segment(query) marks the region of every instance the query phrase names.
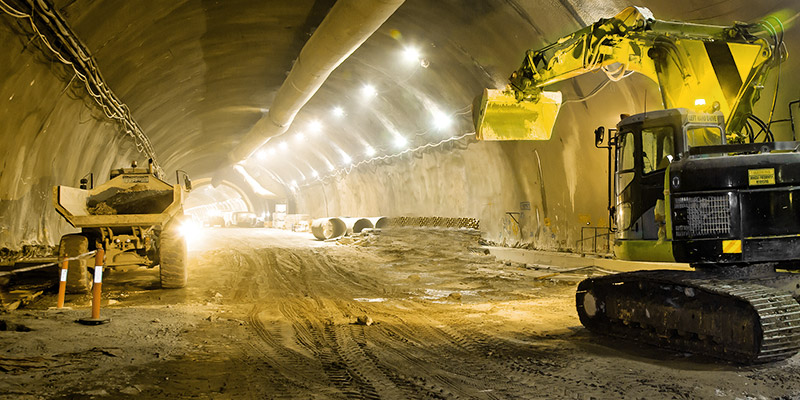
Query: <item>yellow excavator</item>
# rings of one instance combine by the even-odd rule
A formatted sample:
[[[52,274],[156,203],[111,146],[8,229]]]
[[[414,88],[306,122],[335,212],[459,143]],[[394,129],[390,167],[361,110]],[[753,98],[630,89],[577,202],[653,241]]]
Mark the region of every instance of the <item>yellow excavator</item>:
[[[772,112],[766,122],[752,114],[769,73],[786,58],[781,22],[777,18],[756,23],[719,26],[657,20],[647,8],[629,7],[611,19],[602,19],[541,49],[527,51],[521,67],[512,74],[505,90],[485,90],[474,110],[477,138],[484,140],[549,140],[562,102],[561,93],[544,91],[548,86],[587,73],[603,71],[612,82],[636,72],[653,80],[660,90],[663,109],[623,117],[614,130],[595,129],[595,146],[609,150],[609,209],[613,227],[615,256],[621,259],[644,261],[673,261],[689,263],[695,271],[660,270],[625,273],[583,280],[578,286],[576,304],[581,323],[591,331],[748,364],[782,360],[799,352],[800,344],[800,232],[800,142],[774,140]]]

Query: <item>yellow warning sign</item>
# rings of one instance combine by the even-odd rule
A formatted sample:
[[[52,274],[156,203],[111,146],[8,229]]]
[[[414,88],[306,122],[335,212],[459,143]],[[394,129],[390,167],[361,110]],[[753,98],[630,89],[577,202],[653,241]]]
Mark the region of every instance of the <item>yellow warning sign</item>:
[[[742,253],[741,240],[723,240],[722,245],[723,253]]]
[[[749,178],[749,186],[766,185],[771,185],[775,184],[775,173],[774,168],[766,168],[764,169],[752,169],[748,170]]]

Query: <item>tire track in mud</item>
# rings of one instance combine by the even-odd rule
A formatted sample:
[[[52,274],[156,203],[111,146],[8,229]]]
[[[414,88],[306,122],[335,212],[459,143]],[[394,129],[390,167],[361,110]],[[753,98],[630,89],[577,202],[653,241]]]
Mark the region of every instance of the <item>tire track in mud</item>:
[[[382,377],[363,365],[363,359],[355,362],[358,346],[345,335],[338,333],[341,328],[328,322],[336,314],[347,314],[346,308],[338,309],[326,305],[317,293],[318,288],[310,284],[311,276],[330,277],[330,271],[324,271],[324,267],[330,264],[327,257],[316,254],[302,254],[271,249],[264,255],[275,262],[264,263],[258,257],[244,256],[247,265],[266,264],[262,266],[270,278],[271,291],[280,290],[286,293],[276,304],[270,304],[279,310],[283,323],[290,324],[294,333],[290,339],[316,357],[312,360],[285,346],[285,334],[268,328],[262,314],[267,308],[268,298],[261,297],[260,304],[254,304],[248,315],[249,323],[261,340],[254,348],[287,379],[300,389],[304,389],[311,393],[320,389],[308,381],[319,380],[320,371],[329,379],[322,386],[332,385],[348,398],[378,399],[383,398],[400,398],[392,384],[379,383],[379,390],[372,383]],[[347,286],[358,286],[362,289],[369,288],[347,271],[332,268],[337,280],[346,282]],[[308,310],[308,301],[313,301],[319,309]],[[313,369],[308,364],[315,364]]]
[[[256,357],[269,368],[269,380],[282,389],[270,392],[300,397],[324,393],[329,396],[360,399],[401,398],[477,398],[494,399],[519,397],[519,392],[535,393],[542,385],[539,365],[528,366],[523,356],[536,356],[535,351],[528,351],[519,345],[488,334],[477,334],[475,323],[447,316],[446,321],[425,315],[435,304],[410,299],[382,274],[380,268],[349,264],[347,257],[328,249],[274,248],[227,250],[222,257],[232,258],[234,275],[226,281],[232,300],[249,305],[248,322],[258,340],[250,344]],[[423,265],[424,259],[445,260],[436,250],[425,249],[410,256],[410,263]],[[352,324],[355,316],[370,315],[380,323],[370,326]],[[352,298],[387,298],[381,303],[359,303]],[[462,326],[447,326],[454,323]]]
[[[498,398],[495,393],[513,392],[519,385],[532,388],[533,384],[525,377],[515,379],[508,371],[501,371],[484,352],[477,351],[475,346],[461,334],[449,332],[441,322],[427,318],[427,323],[412,327],[406,324],[387,328],[386,342],[378,338],[374,338],[380,348],[393,348],[397,355],[405,358],[408,363],[417,364],[420,371],[425,371],[428,377],[427,381],[432,378],[436,381],[439,391],[451,393],[450,397],[461,397],[470,398],[481,397],[491,399]],[[415,352],[414,357],[409,357],[408,346],[395,346],[398,340],[403,343],[424,343],[420,346],[414,346]]]

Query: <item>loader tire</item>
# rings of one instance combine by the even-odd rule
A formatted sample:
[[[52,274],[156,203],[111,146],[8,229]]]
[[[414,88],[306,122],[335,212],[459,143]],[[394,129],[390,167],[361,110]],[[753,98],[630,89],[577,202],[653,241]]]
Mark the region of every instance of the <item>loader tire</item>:
[[[159,251],[160,269],[160,277],[161,287],[165,289],[182,288],[186,286],[187,280],[187,271],[186,267],[187,255],[187,249],[185,240],[173,226],[162,231],[160,235]]]
[[[84,257],[76,260],[70,260],[68,266],[66,293],[73,294],[81,294],[88,293],[91,287],[92,280],[89,271],[89,262],[94,259],[91,257]],[[73,258],[84,254],[88,252],[88,238],[82,235],[74,234],[62,236],[59,247],[59,258]]]

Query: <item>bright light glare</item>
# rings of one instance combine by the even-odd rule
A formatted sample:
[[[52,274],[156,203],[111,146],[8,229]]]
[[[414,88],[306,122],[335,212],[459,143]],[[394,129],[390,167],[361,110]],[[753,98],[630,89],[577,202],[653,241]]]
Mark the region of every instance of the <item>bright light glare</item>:
[[[338,106],[337,106],[332,109],[332,114],[336,117],[340,117],[344,116],[344,110],[342,107]]]
[[[361,92],[362,96],[364,99],[368,99],[373,97],[377,95],[377,91],[375,87],[371,84],[367,84],[362,87]]]
[[[413,47],[406,47],[403,52],[403,56],[404,60],[411,63],[415,63],[419,61],[421,57],[419,50]]]
[[[312,170],[312,177],[317,178],[319,175],[317,171],[316,170]]]
[[[344,163],[348,165],[352,163],[352,158],[348,155],[344,153],[342,153],[342,159]]]
[[[305,139],[305,135],[301,132],[300,132],[295,135],[295,139],[297,142],[301,142]]]
[[[287,150],[288,148],[288,144],[285,142],[281,142],[279,145],[280,149],[283,150]]]
[[[298,185],[296,180],[292,180],[291,182],[291,186],[295,187],[299,186]]]
[[[267,151],[268,154],[270,155],[274,155],[275,153],[275,149],[273,148],[269,148]]]
[[[257,160],[265,160],[267,156],[267,152],[263,150],[261,150],[256,153]]]
[[[373,156],[375,153],[375,149],[370,146],[367,146],[365,152],[367,156]]]
[[[433,110],[433,124],[435,128],[439,130],[443,130],[449,127],[452,123],[452,118],[448,115],[438,110]]]
[[[188,248],[199,248],[203,238],[203,225],[199,222],[191,219],[187,219],[180,223],[178,228],[180,235],[184,237]]]
[[[695,106],[701,106],[706,105],[706,103],[705,99],[699,98],[700,99],[696,99],[694,103]]]
[[[406,138],[402,136],[398,135],[396,135],[394,139],[394,143],[397,148],[405,148],[408,142]]]
[[[307,128],[310,133],[315,135],[316,134],[320,133],[322,129],[322,125],[320,121],[316,120],[311,120],[313,121],[310,121]]]

